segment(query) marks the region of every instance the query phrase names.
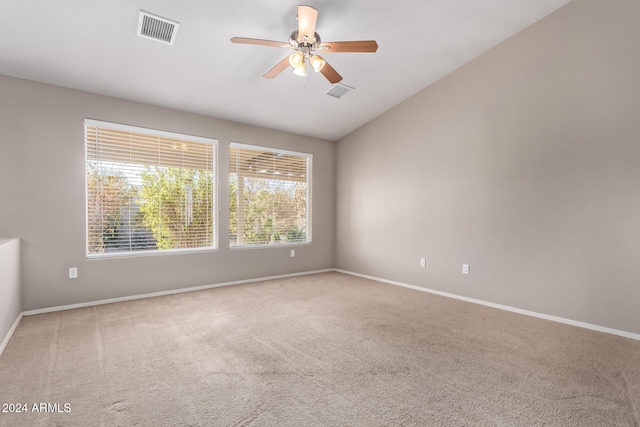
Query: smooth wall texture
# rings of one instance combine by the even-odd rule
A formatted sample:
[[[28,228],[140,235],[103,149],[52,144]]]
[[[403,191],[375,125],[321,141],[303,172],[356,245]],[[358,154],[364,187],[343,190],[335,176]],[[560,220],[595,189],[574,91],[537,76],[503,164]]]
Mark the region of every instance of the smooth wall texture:
[[[21,304],[20,265],[20,243],[19,239],[0,239],[0,353],[2,353],[3,347],[2,345],[22,311]]]
[[[633,0],[575,0],[339,141],[337,164],[336,267],[346,270],[633,333],[640,333],[640,85],[640,2]],[[470,275],[462,275],[462,263],[470,264]],[[419,268],[420,257],[426,257],[426,268]]]
[[[335,167],[335,143],[92,94],[4,76],[0,76],[0,234],[22,238],[22,265],[23,309],[29,310],[269,276],[333,268]],[[219,250],[208,252],[87,260],[85,254],[85,238],[84,118],[94,119],[218,139],[219,217]],[[228,146],[230,141],[285,149],[313,154],[312,211],[313,242],[309,245],[296,246],[296,258],[289,257],[291,247],[233,250],[228,248]],[[78,267],[78,279],[68,280],[68,267]]]

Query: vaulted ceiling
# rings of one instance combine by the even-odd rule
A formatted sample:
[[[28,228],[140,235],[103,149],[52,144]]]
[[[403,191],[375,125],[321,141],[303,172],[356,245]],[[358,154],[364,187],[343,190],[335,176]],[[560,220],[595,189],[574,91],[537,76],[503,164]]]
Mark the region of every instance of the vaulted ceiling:
[[[298,2],[287,0],[204,1],[152,0],[1,0],[0,5],[0,74],[82,90],[330,140],[337,140],[365,123],[565,4],[570,0],[318,0],[306,3],[319,10],[316,30],[324,41],[362,40],[375,39],[379,46],[377,53],[328,53],[322,55],[345,78],[341,83],[356,88],[340,100],[324,94],[333,86],[320,74],[311,73],[306,79],[286,70],[273,80],[263,79],[262,75],[292,51],[275,47],[232,44],[230,38],[236,36],[285,41],[297,26],[296,15]],[[179,22],[177,36],[172,46],[136,36],[140,9]]]

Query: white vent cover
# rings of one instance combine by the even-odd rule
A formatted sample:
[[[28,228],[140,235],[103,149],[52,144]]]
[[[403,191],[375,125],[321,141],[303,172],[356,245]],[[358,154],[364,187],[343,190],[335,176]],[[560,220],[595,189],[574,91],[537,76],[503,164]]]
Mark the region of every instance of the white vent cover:
[[[179,23],[157,16],[141,10],[140,13],[137,32],[138,36],[146,38],[168,44],[173,46],[179,26]]]
[[[354,88],[343,84],[337,83],[339,84],[336,84],[328,90],[325,94],[329,96],[337,98],[341,98],[353,90],[354,90]]]

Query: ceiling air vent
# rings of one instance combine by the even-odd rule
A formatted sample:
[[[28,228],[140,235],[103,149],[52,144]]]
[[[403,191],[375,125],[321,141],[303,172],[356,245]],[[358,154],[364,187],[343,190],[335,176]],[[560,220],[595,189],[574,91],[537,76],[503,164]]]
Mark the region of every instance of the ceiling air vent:
[[[173,45],[176,37],[179,26],[179,23],[157,16],[141,10],[140,13],[137,32],[138,36],[150,39],[171,45]]]
[[[325,93],[327,95],[336,98],[341,98],[353,90],[354,90],[354,88],[343,84],[338,83],[333,86]]]

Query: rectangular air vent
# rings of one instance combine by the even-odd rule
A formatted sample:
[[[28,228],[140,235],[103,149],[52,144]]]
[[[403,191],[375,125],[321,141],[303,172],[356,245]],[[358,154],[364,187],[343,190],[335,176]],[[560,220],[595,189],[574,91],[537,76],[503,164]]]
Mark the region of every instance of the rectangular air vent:
[[[179,26],[179,23],[157,16],[141,10],[140,13],[137,32],[138,36],[150,39],[171,45],[173,45],[176,37]]]
[[[337,83],[339,84],[336,84],[326,92],[326,95],[331,96],[337,98],[341,98],[353,90],[355,89],[353,88],[343,84]]]

